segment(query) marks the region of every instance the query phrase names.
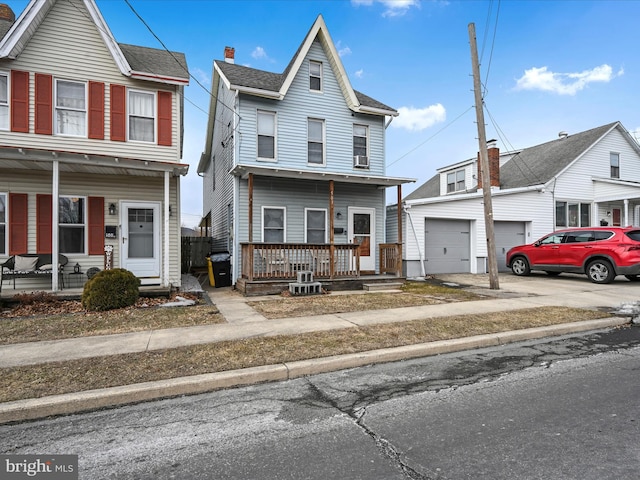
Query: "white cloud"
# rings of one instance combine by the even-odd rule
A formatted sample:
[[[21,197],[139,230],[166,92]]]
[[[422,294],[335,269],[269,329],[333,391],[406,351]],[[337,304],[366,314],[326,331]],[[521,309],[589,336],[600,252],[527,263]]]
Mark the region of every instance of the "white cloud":
[[[343,57],[352,53],[351,49],[348,46],[342,47],[341,41],[339,41],[335,44],[339,57]]]
[[[267,59],[269,58],[264,48],[260,46],[257,46],[250,55],[255,59]]]
[[[202,84],[206,85],[210,85],[211,80],[209,75],[204,71],[201,69],[196,67],[190,70],[190,74],[197,78]]]
[[[402,107],[398,109],[399,115],[390,125],[399,128],[403,128],[410,131],[421,131],[446,120],[446,110],[443,105],[438,103],[424,108]]]
[[[358,6],[362,5],[366,6],[370,6],[375,3],[379,3],[385,6],[386,8],[382,15],[384,17],[390,17],[401,16],[407,13],[410,8],[413,7],[420,8],[420,0],[351,0],[351,4]]]
[[[356,78],[363,78],[364,74],[364,70],[362,69],[358,70],[354,74]]]
[[[621,69],[614,75],[611,66],[604,64],[591,69],[576,73],[556,73],[548,70],[546,66],[538,68],[534,67],[525,71],[524,75],[518,80],[515,88],[518,90],[538,90],[550,92],[562,95],[574,95],[588,86],[588,84],[595,82],[609,82],[617,76],[623,75],[625,70]]]

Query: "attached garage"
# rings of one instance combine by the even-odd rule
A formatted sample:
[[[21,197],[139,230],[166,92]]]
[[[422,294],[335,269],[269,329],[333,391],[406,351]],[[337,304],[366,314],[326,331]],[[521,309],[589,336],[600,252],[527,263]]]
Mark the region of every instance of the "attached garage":
[[[425,270],[426,274],[447,273],[470,273],[470,220],[425,218]]]
[[[526,243],[526,230],[525,223],[521,222],[497,221],[494,224],[494,232],[496,248],[496,254],[498,270],[500,272],[505,272],[510,270],[506,267],[506,254],[510,248]]]

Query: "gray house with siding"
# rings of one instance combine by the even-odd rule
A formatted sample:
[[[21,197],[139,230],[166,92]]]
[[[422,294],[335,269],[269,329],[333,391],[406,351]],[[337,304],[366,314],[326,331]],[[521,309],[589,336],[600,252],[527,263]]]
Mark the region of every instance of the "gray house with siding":
[[[206,227],[212,238],[214,250],[231,252],[234,284],[249,294],[249,285],[259,281],[293,278],[298,270],[313,270],[317,278],[332,279],[381,272],[380,249],[385,244],[385,188],[414,180],[385,176],[385,129],[391,119],[399,114],[396,110],[353,89],[322,17],[318,17],[283,73],[272,73],[235,64],[235,50],[227,46],[224,61],[214,61],[211,102],[205,148],[198,167],[204,186],[204,214],[201,227]]]
[[[69,260],[61,276],[49,275],[18,280],[16,288],[59,291],[76,264],[82,273],[91,268],[105,269],[105,251],[110,253],[110,265],[131,270],[145,285],[180,287],[180,178],[188,173],[188,164],[182,163],[183,88],[190,81],[184,54],[116,42],[94,0],[31,0],[17,19],[8,5],[0,3],[0,264],[15,256],[34,255],[65,256]]]
[[[573,134],[562,131],[555,140],[518,150],[501,153],[495,141],[489,142],[488,151],[496,249],[499,270],[506,271],[506,252],[513,246],[531,242],[556,229],[605,225],[617,226],[640,225],[640,146],[619,121]],[[403,264],[405,274],[410,277],[441,273],[485,273],[487,269],[487,247],[482,190],[477,158],[475,157],[440,168],[433,177],[404,198],[401,204],[401,228],[397,230],[397,205],[388,206],[388,241],[396,241],[395,231],[404,232]]]

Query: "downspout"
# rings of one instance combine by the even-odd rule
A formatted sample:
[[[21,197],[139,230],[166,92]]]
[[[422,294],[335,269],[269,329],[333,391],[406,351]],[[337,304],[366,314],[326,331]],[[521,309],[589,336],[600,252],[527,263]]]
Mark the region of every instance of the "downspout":
[[[407,216],[411,225],[419,255],[420,264],[421,272],[422,277],[426,277],[426,272],[424,266],[424,259],[417,235],[411,215],[409,211],[411,206],[403,205],[403,210]]]

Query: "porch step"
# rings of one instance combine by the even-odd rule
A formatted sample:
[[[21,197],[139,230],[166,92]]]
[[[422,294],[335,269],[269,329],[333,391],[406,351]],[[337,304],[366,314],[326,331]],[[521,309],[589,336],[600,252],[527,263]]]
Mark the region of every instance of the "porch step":
[[[402,287],[403,283],[397,282],[391,283],[383,283],[363,284],[363,290],[368,291],[396,290],[398,290]]]

